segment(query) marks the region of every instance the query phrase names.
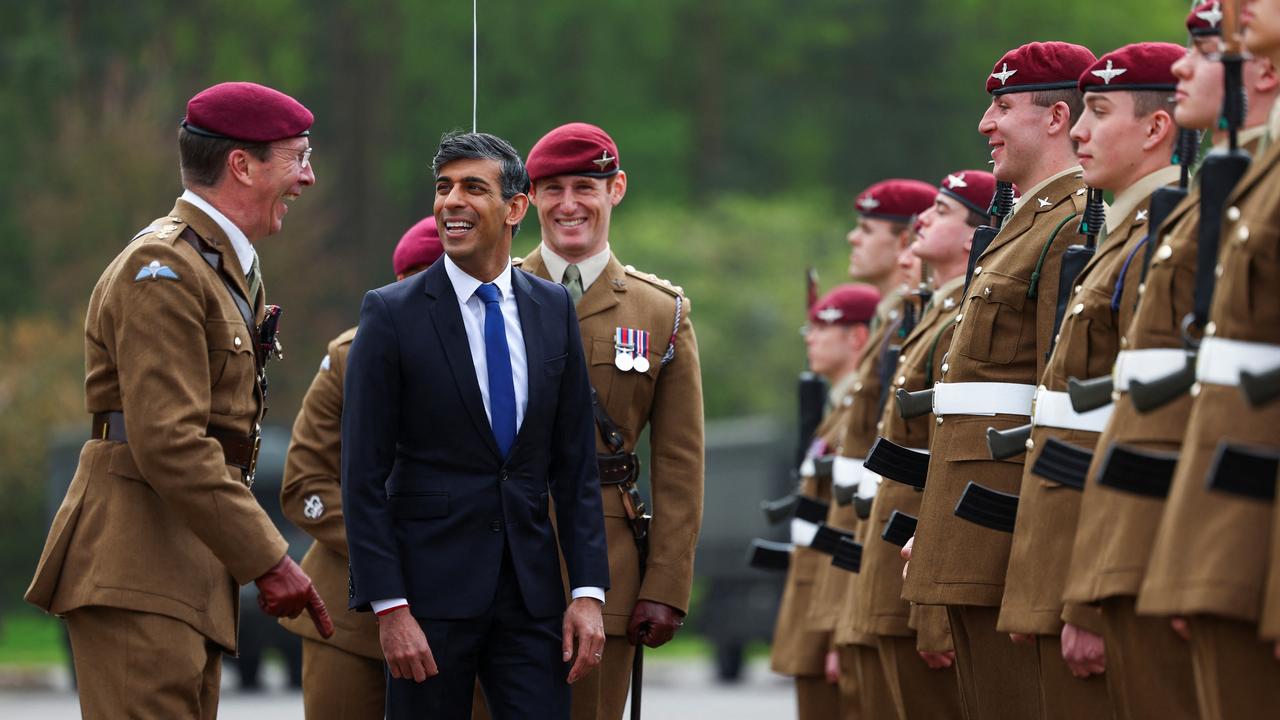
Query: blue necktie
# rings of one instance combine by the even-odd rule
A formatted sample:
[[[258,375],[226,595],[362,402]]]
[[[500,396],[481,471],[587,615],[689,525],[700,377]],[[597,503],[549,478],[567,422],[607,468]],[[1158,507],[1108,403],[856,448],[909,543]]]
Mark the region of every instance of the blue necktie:
[[[484,283],[479,286],[475,293],[485,304],[484,337],[488,382],[491,426],[501,454],[505,459],[514,443],[516,435],[516,413],[515,394],[510,356],[500,298],[500,290],[493,283]]]

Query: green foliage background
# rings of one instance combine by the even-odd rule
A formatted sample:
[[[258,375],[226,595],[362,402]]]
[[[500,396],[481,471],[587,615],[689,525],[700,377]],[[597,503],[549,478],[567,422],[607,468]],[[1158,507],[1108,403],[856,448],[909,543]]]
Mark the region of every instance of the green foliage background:
[[[791,417],[793,375],[802,366],[803,268],[815,264],[827,288],[843,279],[853,194],[888,175],[934,179],[960,167],[985,167],[985,142],[976,131],[987,73],[1004,50],[1030,40],[1067,39],[1103,52],[1136,40],[1182,41],[1186,0],[1085,0],[1059,5],[1019,0],[734,0],[480,1],[479,126],[526,150],[550,127],[577,119],[601,124],[616,138],[630,179],[629,195],[614,217],[613,246],[624,261],[671,279],[688,291],[702,351],[709,418],[759,412]],[[179,192],[174,131],[188,96],[217,81],[250,79],[280,88],[303,100],[317,115],[312,139],[319,184],[293,206],[284,231],[260,246],[271,299],[285,307],[286,360],[274,369],[272,421],[290,423],[328,339],[355,321],[362,291],[390,279],[390,251],[403,230],[431,209],[429,161],[441,132],[471,122],[470,4],[464,0],[189,0],[181,4],[151,0],[0,0],[0,474],[0,609],[18,604],[48,524],[43,504],[46,438],[53,427],[84,424],[81,327],[88,293],[102,268],[136,230],[167,211]],[[515,239],[518,253],[537,244],[535,220]]]

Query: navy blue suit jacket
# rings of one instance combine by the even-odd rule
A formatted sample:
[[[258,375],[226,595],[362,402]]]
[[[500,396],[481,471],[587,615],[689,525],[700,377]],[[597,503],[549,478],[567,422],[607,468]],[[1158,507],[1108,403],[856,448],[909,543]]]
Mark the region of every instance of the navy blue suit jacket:
[[[528,367],[528,405],[514,445],[506,459],[501,457],[485,412],[459,305],[442,261],[414,277],[366,293],[348,362],[342,422],[342,491],[351,569],[350,607],[365,610],[373,600],[407,597],[413,616],[435,619],[466,619],[482,615],[494,600],[504,548],[507,544],[526,609],[537,618],[563,613],[566,600],[548,504],[553,499],[560,542],[572,587],[610,585],[589,386],[575,311],[566,289],[513,268],[512,284],[524,338]]]

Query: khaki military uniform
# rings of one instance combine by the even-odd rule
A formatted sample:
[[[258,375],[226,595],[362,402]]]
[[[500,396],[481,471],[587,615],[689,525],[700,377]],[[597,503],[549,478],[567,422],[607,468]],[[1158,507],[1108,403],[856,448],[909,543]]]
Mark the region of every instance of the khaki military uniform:
[[[840,717],[841,698],[839,688],[825,680],[825,656],[831,645],[831,632],[814,628],[807,618],[814,599],[815,583],[821,568],[830,564],[830,557],[808,547],[797,546],[793,550],[775,626],[771,654],[771,667],[774,672],[796,677],[798,716],[801,720],[835,718]],[[815,434],[817,441],[809,456],[830,454],[838,444],[853,406],[852,387],[858,376],[852,373],[831,388],[829,408]],[[831,478],[813,476],[810,463],[804,463],[799,494],[834,504]]]
[[[1016,494],[1021,483],[1024,456],[992,461],[986,442],[987,428],[1007,429],[1028,423],[1028,411],[992,415],[952,412],[939,417],[931,442],[931,462],[904,597],[915,603],[948,606],[963,695],[969,715],[1027,717],[1040,714],[1035,649],[1013,644],[995,628],[1012,537],[956,518],[952,513],[968,481],[974,480],[993,490]],[[984,382],[1033,387],[1042,373],[1051,342],[1061,255],[1074,240],[1075,228],[1067,227],[1084,210],[1085,190],[1076,167],[1028,190],[987,250],[979,257],[941,373],[941,383]]]
[[[1061,601],[1082,494],[1031,472],[1049,438],[1092,451],[1100,434],[1084,426],[1102,421],[1109,408],[1102,408],[1085,417],[1037,418],[1033,429],[1019,495],[1020,499],[998,628],[1002,632],[1035,635],[1045,661],[1040,668],[1047,717],[1105,716],[1110,705],[1104,676],[1095,675],[1083,680],[1073,677],[1061,656],[1061,632],[1064,621],[1101,636],[1102,624],[1098,608]],[[1151,192],[1176,180],[1179,170],[1173,167],[1159,170],[1118,194],[1098,249],[1079,274],[1036,400],[1050,406],[1052,400],[1063,401],[1069,378],[1093,378],[1109,373],[1119,349],[1121,331],[1132,316],[1140,282]],[[1055,420],[1065,423],[1078,422],[1077,428],[1054,425]]]
[[[681,290],[654,276],[625,268],[612,255],[604,271],[587,289],[576,305],[590,381],[602,406],[623,435],[624,451],[634,452],[640,433],[649,426],[651,454],[649,460],[652,521],[649,532],[649,552],[644,579],[640,579],[638,553],[618,488],[606,487],[602,491],[611,583],[603,610],[606,644],[600,669],[573,685],[573,718],[621,718],[626,701],[634,649],[625,638],[632,611],[638,600],[654,601],[687,613],[693,576],[693,562],[702,517],[704,472],[702,387],[697,343],[690,317],[690,303]],[[619,327],[648,331],[650,339],[648,372],[617,370],[614,332]],[[516,264],[529,273],[550,279],[539,247]],[[610,452],[597,432],[598,452]],[[670,347],[674,354],[664,363]]]
[[[1221,441],[1275,448],[1280,444],[1276,429],[1280,424],[1280,403],[1257,408],[1250,406],[1238,387],[1208,375],[1211,344],[1235,341],[1280,346],[1280,303],[1276,303],[1275,284],[1280,275],[1280,226],[1276,213],[1280,205],[1280,145],[1272,145],[1252,166],[1230,196],[1222,230],[1218,265],[1220,272],[1200,353],[1198,376],[1182,450],[1139,597],[1138,610],[1142,614],[1190,616],[1192,655],[1200,712],[1206,718],[1257,716],[1280,706],[1280,663],[1273,658],[1271,644],[1259,641],[1258,632],[1268,568],[1266,549],[1270,539],[1272,507],[1264,503],[1208,490],[1206,480]],[[1237,357],[1249,351],[1228,347],[1228,355]]]
[[[1134,602],[1144,575],[1164,501],[1097,484],[1110,448],[1117,443],[1142,451],[1169,452],[1179,449],[1190,409],[1190,396],[1185,396],[1144,415],[1135,409],[1125,388],[1117,386],[1110,420],[1097,442],[1081,504],[1064,597],[1068,603],[1100,603],[1107,650],[1107,683],[1117,716],[1123,720],[1146,717],[1197,718],[1189,646],[1177,637],[1164,619],[1137,616]],[[1199,190],[1196,186],[1166,219],[1151,261],[1132,320],[1120,322],[1122,353],[1181,352],[1181,319],[1192,308],[1199,214]],[[1254,147],[1263,127],[1244,133],[1242,140]]]
[[[865,541],[856,588],[842,615],[842,621],[851,625],[853,632],[875,637],[882,669],[898,718],[961,718],[960,702],[955,667],[934,671],[918,656],[915,624],[931,625],[940,639],[929,639],[942,647],[930,651],[944,652],[951,649],[945,611],[939,606],[913,606],[901,598],[903,561],[898,547],[881,539],[886,524],[894,510],[917,517],[922,493],[907,485],[885,479],[877,494],[865,530]],[[890,396],[899,389],[915,391],[931,387],[940,370],[959,309],[964,279],[960,276],[938,288],[922,318],[903,345]],[[888,400],[876,426],[882,436],[903,447],[927,451],[934,422],[931,414],[908,420],[899,415],[896,401]]]
[[[869,720],[893,717],[892,698],[879,661],[874,637],[840,625],[840,617],[859,591],[859,573],[851,573],[828,564],[820,570],[819,583],[820,594],[813,604],[811,614],[831,636],[840,657],[842,717]],[[902,320],[904,294],[900,290],[888,294],[880,302],[855,375],[850,413],[842,431],[837,454],[862,463],[876,437],[882,391],[882,366],[888,346],[900,344],[899,331]],[[859,519],[853,505],[839,507],[834,504],[828,521],[854,533],[855,540],[865,548],[867,543],[866,522]]]
[[[286,543],[252,495],[239,468],[230,466],[213,432],[249,437],[265,408],[256,382],[255,339],[224,283],[231,283],[247,296],[248,285],[230,243],[211,218],[182,200],[127,246],[106,269],[93,290],[86,320],[86,403],[89,413],[123,412],[127,443],[92,438],[83,447],[78,468],[51,528],[26,600],[68,620],[85,716],[117,712],[120,707],[151,708],[162,716],[211,717],[217,712],[218,653],[236,650],[240,586],[266,573],[285,555]],[[187,230],[200,236],[221,261],[216,272],[182,236]]]
[[[378,717],[384,715],[385,685],[383,658],[375,615],[346,610],[348,595],[348,555],[340,486],[341,422],[346,361],[356,331],[353,327],[332,340],[295,421],[281,489],[281,504],[285,517],[316,539],[300,564],[331,611],[335,631],[331,639],[322,638],[307,615],[282,619],[280,624],[303,638],[303,694],[307,718],[314,720],[323,718]]]

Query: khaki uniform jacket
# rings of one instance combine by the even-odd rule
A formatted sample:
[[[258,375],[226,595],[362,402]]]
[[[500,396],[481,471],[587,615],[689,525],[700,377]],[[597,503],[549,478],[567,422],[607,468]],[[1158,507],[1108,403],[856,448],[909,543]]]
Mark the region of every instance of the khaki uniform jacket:
[[[1028,193],[977,263],[941,373],[941,382],[997,382],[1035,385],[1042,372],[1051,343],[1061,254],[1078,237],[1072,224],[1083,210],[1086,191],[1077,171],[1061,174],[1035,193]],[[915,603],[996,606],[1001,602],[1011,536],[956,518],[952,513],[967,483],[973,479],[994,490],[1016,494],[1020,486],[1024,456],[992,461],[986,441],[987,428],[1007,429],[1028,423],[1026,415],[1005,414],[992,416],[960,415],[939,416],[931,442],[931,462],[903,597]]]
[[[824,672],[825,656],[831,645],[832,633],[827,630],[815,630],[807,619],[814,596],[814,585],[821,568],[831,563],[829,556],[806,547],[795,547],[792,553],[776,622],[771,650],[771,667],[774,672],[794,676],[821,676]],[[829,411],[820,424],[815,437],[821,440],[822,454],[826,454],[837,445],[852,405],[841,402]],[[799,493],[829,503],[834,503],[831,478],[819,478],[807,474],[802,476]]]
[[[1140,450],[1166,452],[1179,450],[1192,403],[1189,394],[1149,413],[1138,413],[1125,391],[1115,393],[1112,415],[1097,443],[1082,500],[1064,597],[1068,602],[1087,603],[1115,596],[1136,596],[1145,573],[1153,541],[1165,500],[1149,498],[1099,485],[1097,481],[1111,446],[1118,443]],[[1192,310],[1199,220],[1199,190],[1197,185],[1164,221],[1133,318],[1122,325],[1121,349],[1182,348],[1181,319]],[[1254,153],[1257,139],[1245,146]]]
[[[904,484],[885,479],[877,493],[867,525],[866,536],[857,588],[842,617],[842,622],[851,624],[854,631],[870,635],[908,637],[915,634],[911,623],[912,609],[909,603],[901,598],[903,561],[898,547],[883,540],[881,536],[889,518],[895,510],[917,517],[923,492]],[[912,333],[905,341],[891,392],[899,390],[916,391],[931,387],[939,371],[960,307],[964,277],[958,277],[939,288],[929,307]],[[883,437],[903,447],[927,451],[931,434],[935,424],[931,414],[908,420],[901,416],[895,401],[889,400],[882,412],[879,426]],[[917,619],[927,623],[927,609]],[[944,610],[941,615],[944,636],[946,621]]]
[[[1001,632],[1049,635],[1059,635],[1064,620],[1100,635],[1100,616],[1096,608],[1073,603],[1064,607],[1062,599],[1081,500],[1081,492],[1033,474],[1032,468],[1050,437],[1092,451],[1100,434],[1084,430],[1037,426],[1033,430],[1019,494],[1020,498],[998,627]],[[1151,191],[1177,178],[1177,168],[1165,168],[1143,179],[1117,197],[1127,205],[1137,200],[1127,214],[1107,223],[1108,231],[1094,255],[1075,280],[1071,300],[1040,385],[1052,391],[1066,391],[1069,378],[1087,379],[1109,374],[1120,348],[1120,333],[1132,316],[1140,282]],[[1113,311],[1113,298],[1119,281],[1123,283],[1119,304]]]
[[[1270,568],[1260,623],[1259,635],[1264,639],[1280,641],[1280,504],[1276,504],[1277,512],[1272,515],[1271,541],[1269,550]],[[1280,476],[1276,480],[1280,486]]]
[[[93,604],[169,616],[187,623],[214,643],[235,652],[238,627],[238,587],[262,575],[283,557],[288,546],[244,483],[240,469],[227,465],[220,443],[206,434],[207,427],[248,435],[264,413],[256,382],[255,341],[224,283],[224,278],[247,295],[247,283],[231,244],[211,218],[180,200],[167,217],[158,219],[111,262],[95,285],[86,318],[86,403],[89,413],[123,411],[128,443],[91,440],[84,445],[77,470],[51,528],[26,600],[56,615]],[[222,260],[217,272],[180,236],[187,227],[203,238]]]
[[[326,355],[306,394],[294,424],[291,444],[287,455],[280,500],[283,512],[288,519],[315,539],[301,563],[330,611],[335,630],[333,638],[322,638],[307,614],[281,619],[281,625],[304,638],[333,645],[347,652],[379,661],[383,659],[375,615],[347,610],[349,576],[347,543],[343,512],[340,477],[341,457],[341,418],[347,357],[357,329],[351,328],[330,342]]]
[[[638,554],[618,488],[605,486],[602,493],[611,582],[603,612],[606,634],[623,635],[637,599],[655,601],[687,613],[692,583],[694,558],[702,517],[704,477],[704,429],[701,376],[697,343],[690,317],[690,303],[681,290],[654,276],[625,268],[612,256],[604,271],[586,290],[576,306],[590,382],[604,408],[623,436],[625,451],[633,452],[646,424],[650,430],[650,510],[653,517],[649,532],[649,554],[644,582],[640,583]],[[614,333],[617,327],[649,331],[649,372],[622,372],[615,367]],[[513,261],[527,272],[550,279],[538,247],[525,258]],[[597,452],[610,452],[597,431]],[[662,358],[672,344],[675,353],[665,365]]]
[[[874,330],[869,335],[856,371],[842,425],[834,431],[840,439],[834,449],[836,454],[861,460],[866,456],[876,435],[875,425],[879,415],[881,388],[881,369],[885,351],[889,345],[900,343],[896,331],[900,324],[901,293],[893,293],[884,299],[878,307]],[[830,632],[836,630],[839,617],[854,590],[858,575],[826,563],[819,568],[815,584],[814,599],[809,610],[809,621],[814,629]],[[853,504],[842,506],[832,501],[826,524],[838,529],[854,533],[857,542],[863,543],[862,526]],[[851,640],[841,643],[842,637],[835,640],[838,644],[848,644]]]
[[[1259,621],[1267,572],[1272,508],[1263,503],[1208,490],[1206,479],[1221,441],[1272,447],[1280,446],[1280,402],[1252,409],[1238,387],[1199,382],[1178,464],[1156,538],[1148,570],[1139,596],[1138,611],[1147,615],[1208,614],[1255,623]],[[1280,147],[1277,143],[1258,158],[1230,196],[1221,235],[1218,278],[1205,333],[1219,338],[1280,345],[1280,303],[1276,299],[1276,283],[1280,278]]]

